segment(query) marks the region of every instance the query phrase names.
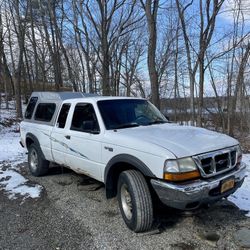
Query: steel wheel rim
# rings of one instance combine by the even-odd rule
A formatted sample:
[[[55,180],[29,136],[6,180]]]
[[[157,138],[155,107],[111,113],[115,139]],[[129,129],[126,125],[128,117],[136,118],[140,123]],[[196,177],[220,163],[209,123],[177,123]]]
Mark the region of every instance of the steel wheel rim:
[[[36,150],[32,149],[31,153],[30,154],[30,166],[32,170],[36,170],[38,165],[38,156]]]
[[[123,184],[121,187],[121,198],[122,208],[124,213],[128,220],[130,220],[132,217],[132,201],[131,196],[128,190],[128,188],[126,184]]]

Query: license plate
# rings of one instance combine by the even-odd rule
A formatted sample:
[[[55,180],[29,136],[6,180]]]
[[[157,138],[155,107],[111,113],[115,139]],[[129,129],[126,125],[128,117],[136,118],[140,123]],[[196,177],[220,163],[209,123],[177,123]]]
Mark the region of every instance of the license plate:
[[[234,179],[230,179],[225,181],[224,181],[221,186],[221,193],[223,193],[233,188],[235,183],[235,180]]]

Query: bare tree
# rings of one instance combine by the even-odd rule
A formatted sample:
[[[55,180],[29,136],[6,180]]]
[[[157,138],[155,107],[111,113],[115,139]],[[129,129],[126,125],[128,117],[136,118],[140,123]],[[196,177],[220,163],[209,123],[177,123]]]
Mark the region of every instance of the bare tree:
[[[195,118],[195,114],[194,95],[195,79],[195,75],[197,70],[197,66],[193,68],[192,65],[191,48],[188,35],[187,28],[186,20],[185,15],[185,11],[193,4],[193,0],[184,6],[182,6],[179,0],[176,0],[176,3],[182,28],[182,29],[184,40],[186,51],[187,60],[189,76],[190,92],[190,104],[191,120],[191,124],[194,125]]]
[[[3,27],[1,9],[0,12],[0,68],[2,69],[0,72],[1,77],[3,81],[4,85],[5,98],[6,108],[7,110],[9,107],[9,94],[11,91],[10,86],[12,86],[14,87],[12,79],[9,68],[8,66],[4,48],[4,38],[5,34],[3,32]],[[2,7],[1,5],[0,8]],[[14,90],[13,93],[14,95]]]
[[[100,70],[102,81],[102,92],[104,95],[108,95],[112,94],[112,89],[110,75],[110,64],[112,52],[115,47],[115,45],[120,39],[123,36],[129,32],[131,27],[142,18],[140,16],[132,19],[134,16],[134,10],[136,2],[135,0],[131,0],[128,4],[125,0],[118,1],[118,0],[111,1],[103,0],[95,0],[95,4],[90,4],[90,1],[85,1],[84,8],[83,10],[88,19],[88,22],[91,23],[100,42],[100,50],[101,54],[97,54],[99,58],[101,65],[101,72]]]
[[[55,31],[55,15],[56,1],[50,1],[45,6],[45,2],[41,1],[40,4],[40,15],[47,44],[50,54],[54,71],[55,82],[55,86],[58,91],[63,85],[61,58],[59,41],[58,32]],[[49,30],[50,27],[50,32]]]
[[[127,96],[131,96],[131,92],[135,96],[136,94],[132,89],[134,85],[135,90],[137,87],[141,88],[137,85],[139,84],[140,86],[139,73],[139,65],[141,61],[143,56],[145,55],[144,40],[143,36],[144,36],[143,32],[132,32],[124,41],[124,54],[123,59],[121,63],[122,68],[121,69],[121,77],[123,81],[121,81],[124,86],[125,86],[126,90],[126,94]]]
[[[12,21],[17,38],[18,45],[19,51],[17,68],[15,70],[14,82],[15,84],[15,94],[16,104],[17,116],[18,118],[22,118],[22,111],[21,90],[22,73],[23,67],[23,59],[25,48],[25,35],[27,23],[28,6],[26,5],[29,4],[25,1],[12,0],[14,1],[10,2],[9,3],[9,7],[12,18]]]
[[[159,7],[159,0],[145,0],[147,1],[140,0],[143,9],[144,9],[146,17],[149,36],[148,41],[148,53],[147,57],[149,76],[150,77],[151,89],[152,100],[153,104],[160,108],[159,87],[159,78],[156,66],[156,59],[157,37],[157,15]]]
[[[193,0],[184,6],[181,4],[180,0],[176,0],[176,3],[182,28],[185,43],[188,65],[189,76],[190,84],[190,107],[192,115],[192,124],[194,124],[195,117],[194,94],[195,76],[196,78],[197,69],[199,69],[199,95],[198,108],[197,125],[202,126],[203,97],[204,93],[204,77],[206,68],[205,65],[206,52],[213,36],[216,22],[216,18],[225,0],[209,0],[205,2],[201,0],[199,2],[199,33],[198,37],[199,41],[197,52],[191,42],[191,39],[188,34],[187,27],[187,21],[185,15],[185,11],[193,4]],[[192,58],[195,54],[195,59],[192,67]]]

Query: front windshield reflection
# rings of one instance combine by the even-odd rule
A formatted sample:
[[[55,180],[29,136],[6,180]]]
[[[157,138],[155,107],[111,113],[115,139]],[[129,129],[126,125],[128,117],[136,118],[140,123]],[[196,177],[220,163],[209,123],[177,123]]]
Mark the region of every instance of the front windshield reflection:
[[[169,122],[161,113],[156,107],[146,100],[140,99],[115,99],[113,100],[106,100],[98,101],[98,106],[105,125],[107,130],[114,129],[119,129],[131,127],[142,126],[146,126],[155,124],[159,124]]]

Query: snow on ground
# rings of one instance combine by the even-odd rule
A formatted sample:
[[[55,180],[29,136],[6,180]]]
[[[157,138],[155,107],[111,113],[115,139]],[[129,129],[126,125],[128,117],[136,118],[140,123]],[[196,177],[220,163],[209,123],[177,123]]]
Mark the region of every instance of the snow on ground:
[[[26,158],[25,151],[21,146],[19,143],[20,137],[19,133],[15,131],[17,129],[13,126],[9,128],[5,128],[0,131],[0,162],[4,161],[11,162],[16,164],[18,162],[23,162]]]
[[[239,209],[247,211],[246,216],[250,217],[250,154],[244,154],[243,157],[243,163],[244,161],[247,165],[247,174],[248,176],[246,177],[244,182],[242,186],[233,194],[228,198],[228,200],[234,203]]]
[[[7,192],[9,200],[10,199],[15,199],[19,196],[21,196],[25,198],[31,197],[32,198],[37,198],[39,197],[42,190],[42,187],[38,185],[33,186],[29,186],[27,185],[27,181],[24,177],[14,170],[6,170],[2,172],[0,170],[0,188],[1,190],[1,186]]]
[[[5,119],[9,119],[14,118],[16,114],[15,109],[15,105],[14,101],[10,101],[9,103],[9,107],[8,111],[5,107],[6,107],[5,102],[4,103],[2,99],[1,101],[0,112],[0,121],[4,121]]]
[[[4,190],[10,199],[15,199],[20,196],[24,199],[29,198],[37,198],[41,195],[42,187],[39,185],[31,185],[22,175],[18,173],[18,164],[25,162],[27,159],[26,151],[19,145],[20,136],[17,130],[18,125],[16,123],[10,127],[6,128],[0,125],[0,190]],[[15,116],[14,110],[2,110],[1,113],[5,115],[0,116],[0,122]]]

